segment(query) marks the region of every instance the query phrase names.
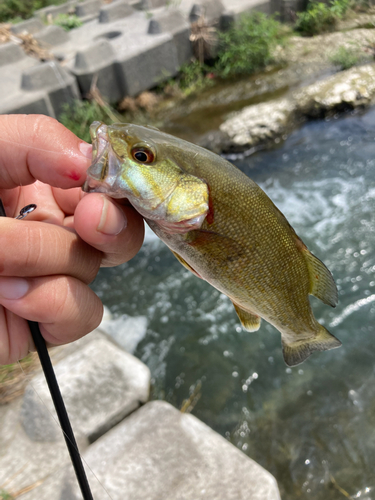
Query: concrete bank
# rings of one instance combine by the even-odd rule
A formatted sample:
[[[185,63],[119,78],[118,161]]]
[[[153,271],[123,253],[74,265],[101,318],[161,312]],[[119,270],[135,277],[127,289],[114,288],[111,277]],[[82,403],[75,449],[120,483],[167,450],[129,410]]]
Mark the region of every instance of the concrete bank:
[[[55,369],[78,442],[86,464],[89,482],[95,499],[130,500],[190,499],[235,500],[280,500],[279,491],[274,477],[223,438],[193,416],[181,413],[166,402],[158,401],[149,402],[150,373],[147,367],[137,359],[114,344],[107,335],[99,329],[77,342],[51,351]],[[22,500],[77,500],[81,498],[65,445],[42,373],[37,373],[30,381],[23,396],[7,405],[0,406],[0,484],[2,489],[17,496],[22,492]],[[136,329],[142,322],[138,317],[132,326]],[[131,318],[127,324],[132,329]],[[112,322],[108,321],[102,323],[107,326]]]
[[[180,66],[191,58],[190,25],[203,14],[207,21],[226,25],[240,14],[254,9],[269,13],[280,12],[282,18],[287,19],[291,12],[302,7],[302,0],[181,0],[175,8],[165,0],[117,0],[105,5],[101,0],[85,0],[84,2],[70,1],[63,5],[49,7],[36,12],[35,17],[10,27],[12,34],[7,42],[0,45],[0,113],[41,113],[56,117],[61,113],[63,104],[85,96],[94,80],[103,96],[111,102],[116,102],[126,96],[134,96],[177,74]],[[85,24],[66,33],[60,26],[46,25],[42,21],[50,20],[61,13],[76,13]],[[30,33],[45,51],[44,62],[27,55],[22,49],[17,34]]]

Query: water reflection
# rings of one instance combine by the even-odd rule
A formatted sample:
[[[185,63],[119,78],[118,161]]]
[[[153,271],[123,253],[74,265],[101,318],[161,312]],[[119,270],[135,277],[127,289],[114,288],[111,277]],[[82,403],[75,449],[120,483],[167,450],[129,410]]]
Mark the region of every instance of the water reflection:
[[[375,451],[375,343],[373,339],[375,312],[375,256],[374,251],[375,211],[375,110],[363,116],[349,116],[328,122],[312,122],[291,136],[280,149],[255,155],[237,165],[262,186],[283,212],[310,249],[329,266],[338,284],[340,305],[334,310],[312,299],[315,317],[343,342],[343,348],[314,355],[302,365],[295,368],[286,368],[282,358],[279,333],[264,321],[258,333],[244,332],[240,327],[230,301],[224,296],[183,269],[165,247],[157,241],[150,242],[132,262],[116,269],[103,269],[94,287],[115,314],[148,315],[148,332],[135,352],[152,370],[155,397],[165,398],[178,408],[201,381],[201,397],[194,408],[193,413],[274,474],[278,480],[283,498],[323,500],[344,497],[344,492],[355,498],[373,499]]]

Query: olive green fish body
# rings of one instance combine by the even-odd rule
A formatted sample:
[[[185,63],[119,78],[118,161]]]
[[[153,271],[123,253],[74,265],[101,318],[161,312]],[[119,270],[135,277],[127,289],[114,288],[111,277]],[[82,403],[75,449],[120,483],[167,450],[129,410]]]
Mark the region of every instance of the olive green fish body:
[[[184,266],[225,294],[230,298],[243,325],[249,331],[258,330],[261,317],[281,331],[284,357],[287,364],[295,366],[315,351],[338,347],[342,344],[316,321],[307,296],[313,294],[331,306],[337,304],[337,291],[331,274],[321,261],[311,254],[282,214],[258,185],[226,160],[204,149],[150,128],[128,125],[117,125],[109,127],[96,123],[93,127],[94,142],[99,143],[107,137],[112,149],[108,150],[107,159],[95,152],[96,161],[89,170],[85,190],[107,192],[110,196],[127,198],[144,217],[151,228],[168,246]],[[111,155],[111,150],[119,161],[116,167]]]

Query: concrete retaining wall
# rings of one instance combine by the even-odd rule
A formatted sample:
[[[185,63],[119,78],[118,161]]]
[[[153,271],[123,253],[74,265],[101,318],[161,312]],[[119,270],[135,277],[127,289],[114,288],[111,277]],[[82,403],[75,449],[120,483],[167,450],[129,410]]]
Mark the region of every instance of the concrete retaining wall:
[[[0,46],[0,113],[40,113],[58,117],[64,104],[86,96],[94,80],[103,96],[111,103],[117,102],[125,96],[134,96],[176,75],[181,65],[190,60],[192,53],[190,38],[190,23],[195,21],[199,15],[204,15],[209,22],[217,22],[226,25],[243,13],[256,9],[268,13],[279,12],[282,18],[287,18],[291,10],[300,9],[304,0],[181,0],[177,8],[167,5],[167,0],[116,0],[106,5],[100,0],[86,0],[82,2],[72,0],[62,5],[47,7],[36,12],[34,18],[12,26],[13,40]],[[49,52],[52,60],[43,62],[26,55],[22,50],[16,37],[23,32],[31,33],[41,46]],[[62,13],[76,13],[84,23],[82,27],[66,32],[60,27],[53,25],[46,26],[43,21],[50,20]]]

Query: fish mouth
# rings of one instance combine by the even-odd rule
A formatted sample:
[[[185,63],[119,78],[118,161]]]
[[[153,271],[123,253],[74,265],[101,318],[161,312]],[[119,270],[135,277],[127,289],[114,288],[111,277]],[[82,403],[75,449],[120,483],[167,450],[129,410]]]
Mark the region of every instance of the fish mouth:
[[[94,122],[90,127],[90,134],[92,139],[93,149],[93,161],[87,172],[87,177],[82,187],[83,191],[89,193],[105,193],[114,198],[124,198],[124,192],[120,193],[116,182],[121,171],[121,162],[113,150],[110,143],[108,133],[108,126],[100,122]]]

